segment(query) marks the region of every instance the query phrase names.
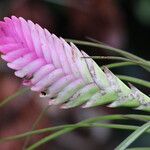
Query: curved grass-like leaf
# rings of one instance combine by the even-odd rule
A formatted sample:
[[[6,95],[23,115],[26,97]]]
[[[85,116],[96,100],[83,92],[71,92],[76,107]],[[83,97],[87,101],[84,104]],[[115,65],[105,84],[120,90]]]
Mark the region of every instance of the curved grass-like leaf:
[[[62,108],[70,108],[75,107],[81,105],[85,108],[100,105],[109,104],[109,107],[128,106],[138,109],[150,111],[150,98],[146,95],[130,84],[130,88],[127,86],[106,67],[104,67],[104,71],[96,64],[92,58],[86,59],[82,57],[89,57],[85,52],[81,51],[72,43],[68,44],[63,38],[59,38],[45,29],[41,28],[38,24],[34,24],[31,20],[26,21],[21,17],[18,18],[14,16],[10,17],[12,18],[5,17],[3,21],[0,22],[0,52],[4,55],[0,56],[7,62],[9,67],[15,70],[15,75],[18,77],[23,78],[23,85],[29,86],[32,91],[41,92],[40,96],[44,98],[50,99],[49,105],[56,105],[60,104]],[[128,54],[128,57],[133,57],[138,59],[138,57]],[[143,61],[141,58],[141,62],[147,64],[147,61]],[[125,52],[121,51],[123,54],[127,54]]]
[[[87,46],[100,48],[110,51],[117,53],[120,55],[135,61],[142,62],[142,67],[146,70],[150,72],[150,61],[145,60],[135,55],[130,53],[117,48],[112,47],[106,44],[100,42],[94,39],[95,40],[91,40],[95,42],[92,42],[85,41],[70,39],[66,39],[66,41],[75,43],[76,44],[83,45]]]
[[[150,120],[150,116],[148,115],[144,115],[130,114],[126,115],[118,114],[114,114],[112,115],[108,115],[100,116],[93,118],[87,119],[77,123],[73,124],[60,125],[52,127],[36,130],[31,131],[27,132],[17,135],[6,137],[0,138],[0,143],[11,140],[15,140],[22,139],[26,137],[28,137],[34,135],[41,134],[46,132],[57,131],[66,128],[73,127],[77,126],[75,127],[95,127],[93,126],[102,127],[119,129],[130,130],[136,130],[139,126],[128,125],[114,124],[103,124],[105,123],[99,124],[102,121],[113,120],[128,120],[133,119],[139,121],[146,122]],[[150,130],[147,130],[147,133],[150,133]]]
[[[66,128],[65,128],[54,133],[45,137],[32,145],[27,148],[27,150],[33,150],[38,147],[44,144],[57,138],[65,134],[75,130],[81,127],[82,127],[82,123],[81,126],[79,122],[79,126],[74,126]],[[96,123],[98,124],[94,124],[92,125],[91,123],[91,126],[98,127],[112,128],[117,129],[115,128],[121,129],[125,129],[127,126],[126,127],[124,125],[110,124],[106,124]],[[129,130],[135,129],[137,127],[133,126],[128,126],[129,127]],[[88,125],[84,124],[83,123],[83,127],[89,127]],[[146,132],[146,129],[142,131],[139,133],[144,133],[145,130]],[[133,139],[135,138],[139,135],[136,135],[136,137],[134,135]],[[129,140],[130,143],[133,142],[132,138],[130,142]],[[123,149],[115,149],[118,150],[125,150]],[[138,127],[137,130],[139,129]],[[136,132],[135,130],[134,133]]]
[[[0,108],[6,105],[10,102],[15,98],[18,96],[22,95],[28,91],[28,89],[21,89],[17,91],[17,92],[3,100],[4,101],[0,102]]]
[[[150,121],[146,123],[140,127],[129,136],[122,142],[121,143],[121,144],[116,147],[115,150],[124,150],[134,141],[147,130],[150,128]]]
[[[150,150],[150,147],[137,147],[133,148],[129,148],[125,150]]]

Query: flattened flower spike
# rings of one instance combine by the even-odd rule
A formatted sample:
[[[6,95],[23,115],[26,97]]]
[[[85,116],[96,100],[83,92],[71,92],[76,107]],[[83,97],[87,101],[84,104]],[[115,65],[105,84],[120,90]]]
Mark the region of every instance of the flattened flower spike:
[[[52,34],[46,29],[41,28],[38,24],[34,24],[33,22],[29,20],[27,21],[21,17],[18,18],[14,16],[10,17],[12,18],[5,17],[3,21],[0,22],[0,50],[2,59],[6,61],[9,68],[14,69],[17,77],[23,78],[23,85],[30,87],[32,91],[41,92],[40,97],[45,97],[50,99],[49,105],[56,105],[60,104],[62,108],[70,108],[82,105],[83,108],[106,104],[110,104],[109,107],[126,106],[131,106],[138,109],[146,110],[150,111],[150,98],[131,85],[131,89],[128,87],[120,80],[106,67],[103,72],[97,64],[90,58],[87,59],[83,58],[88,56],[85,52],[81,51],[72,43],[68,44],[63,38],[58,38],[56,35]],[[141,100],[145,102],[143,104]]]

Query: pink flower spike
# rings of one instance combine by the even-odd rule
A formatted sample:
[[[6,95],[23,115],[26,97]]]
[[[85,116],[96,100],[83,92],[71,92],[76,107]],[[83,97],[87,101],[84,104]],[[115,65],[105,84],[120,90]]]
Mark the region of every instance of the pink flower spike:
[[[134,95],[134,98],[140,97],[137,103],[142,98],[146,104],[150,102],[150,98],[142,93],[143,92],[138,92],[138,95],[136,94],[137,90],[130,89],[121,81],[106,68],[104,73],[99,66],[90,58],[87,59],[82,57],[89,57],[85,52],[81,51],[72,43],[68,44],[63,38],[59,38],[55,35],[50,33],[47,29],[43,29],[40,25],[36,24],[29,20],[27,22],[24,18],[12,16],[11,18],[5,17],[4,21],[0,21],[0,52],[1,56],[7,63],[8,67],[15,70],[15,75],[18,77],[23,78],[23,85],[29,86],[32,91],[41,92],[40,96],[50,99],[49,105],[56,105],[60,104],[63,106],[60,108],[69,108],[78,106],[84,104],[83,107],[90,107],[95,106],[99,104],[103,104],[110,103],[117,99],[125,97],[128,102],[128,95]]]

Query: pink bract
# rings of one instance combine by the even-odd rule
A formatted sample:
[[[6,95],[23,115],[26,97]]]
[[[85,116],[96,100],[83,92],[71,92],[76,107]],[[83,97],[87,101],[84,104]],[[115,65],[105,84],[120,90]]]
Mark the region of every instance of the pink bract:
[[[15,70],[15,74],[16,76],[24,79],[23,85],[30,86],[31,90],[41,92],[46,94],[40,96],[45,96],[49,98],[56,97],[59,92],[66,87],[82,87],[89,82],[86,78],[82,72],[82,66],[80,60],[78,60],[78,56],[83,56],[74,44],[69,45],[63,38],[59,38],[53,34],[52,34],[46,29],[42,29],[38,24],[34,24],[31,20],[26,21],[21,17],[18,18],[14,16],[10,17],[12,18],[5,17],[4,20],[0,22],[0,51],[3,55],[1,56],[4,60],[8,62],[7,66]],[[73,94],[77,91],[73,91],[72,95]]]

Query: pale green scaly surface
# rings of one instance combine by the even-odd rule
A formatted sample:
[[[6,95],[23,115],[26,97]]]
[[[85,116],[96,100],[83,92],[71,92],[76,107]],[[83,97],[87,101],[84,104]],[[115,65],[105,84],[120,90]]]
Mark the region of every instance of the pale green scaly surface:
[[[126,85],[117,77],[106,68],[104,73],[101,69],[91,58],[82,58],[84,57],[88,57],[88,55],[84,52],[82,50],[80,54],[80,51],[72,44],[71,44],[74,49],[76,58],[74,58],[76,62],[84,80],[87,84],[94,83],[94,86],[91,86],[91,89],[88,85],[79,88],[76,93],[72,96],[66,104],[62,105],[62,108],[69,108],[77,106],[82,105],[83,108],[97,106],[99,105],[110,104],[109,107],[119,107],[117,106],[131,107],[141,109],[146,111],[150,111],[150,107],[149,102],[150,104],[150,98],[146,95],[140,91],[137,92],[137,89],[136,91],[132,90]],[[148,106],[144,106],[143,103],[148,103]],[[66,96],[65,94],[69,95],[67,93],[63,93],[65,98]],[[131,96],[133,94],[131,93],[135,93],[135,97]],[[142,100],[143,102],[142,104],[141,102]]]

